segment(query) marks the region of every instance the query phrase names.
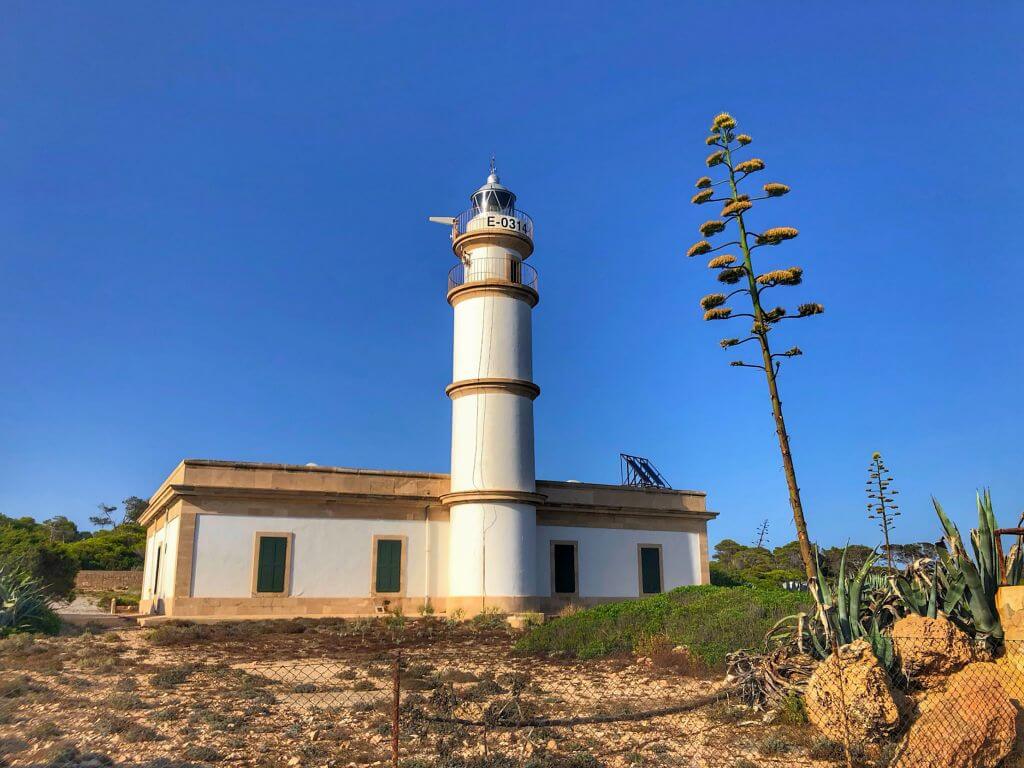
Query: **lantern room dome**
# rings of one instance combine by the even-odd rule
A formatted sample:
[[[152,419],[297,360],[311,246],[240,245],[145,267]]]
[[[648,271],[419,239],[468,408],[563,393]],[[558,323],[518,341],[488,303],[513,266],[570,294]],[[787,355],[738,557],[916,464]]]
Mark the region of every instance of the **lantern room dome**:
[[[476,190],[470,197],[473,208],[478,212],[511,212],[515,210],[516,194],[500,183],[500,179],[492,159],[489,175],[485,184]]]

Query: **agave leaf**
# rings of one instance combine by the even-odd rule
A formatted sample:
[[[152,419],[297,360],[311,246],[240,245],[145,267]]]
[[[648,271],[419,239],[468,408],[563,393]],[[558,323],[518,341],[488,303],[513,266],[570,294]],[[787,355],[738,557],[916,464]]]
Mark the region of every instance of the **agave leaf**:
[[[932,497],[933,504],[944,530],[946,539],[949,546],[949,551],[952,556],[966,556],[966,551],[963,544],[962,538],[956,525],[948,518],[938,500]]]
[[[828,585],[827,580],[822,573],[821,569],[819,567],[816,572],[817,577],[819,592],[822,604],[827,606],[832,604],[832,595]],[[819,559],[819,551],[816,546],[815,553],[816,560]]]
[[[971,541],[979,573],[982,578],[985,593],[994,595],[999,582],[999,566],[996,541],[994,532],[997,526],[991,500],[991,496],[987,489],[982,493],[977,493],[976,500],[979,522],[979,527],[971,532]]]
[[[963,599],[966,587],[964,580],[960,579],[951,584],[943,599],[943,612],[951,617],[956,611]]]
[[[925,615],[927,608],[925,593],[918,582],[911,583],[904,579],[900,579],[897,584],[902,599],[913,612],[919,615]]]
[[[1021,584],[1022,578],[1022,574],[1024,574],[1024,560],[1022,557],[1021,536],[1011,548],[1006,560],[1004,580],[1006,584],[1010,586],[1017,586]]]
[[[839,636],[845,644],[853,639],[850,625],[849,598],[848,585],[846,575],[846,565],[848,544],[843,550],[840,562],[837,585],[837,602],[839,629]]]
[[[849,616],[854,628],[854,637],[859,637],[864,634],[860,619],[861,603],[861,599],[864,582],[871,568],[878,559],[878,553],[872,552],[867,558],[855,577],[850,588],[850,605]]]
[[[927,608],[927,616],[933,619],[937,617],[938,591],[938,581],[937,578],[932,579]]]
[[[989,599],[985,592],[981,577],[974,563],[966,558],[959,558],[958,563],[963,573],[968,591],[967,598],[975,623],[977,631],[997,639],[1002,639],[1003,633],[994,605]]]

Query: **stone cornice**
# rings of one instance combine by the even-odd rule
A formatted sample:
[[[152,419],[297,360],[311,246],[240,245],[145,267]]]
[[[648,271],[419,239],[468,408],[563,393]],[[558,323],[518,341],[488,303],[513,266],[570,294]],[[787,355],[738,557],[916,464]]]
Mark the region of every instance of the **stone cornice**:
[[[508,247],[518,252],[523,260],[527,259],[534,252],[534,245],[532,239],[526,235],[509,229],[497,227],[476,227],[469,231],[461,233],[453,239],[452,246],[453,251],[458,259],[467,250],[484,244]]]
[[[528,397],[532,400],[537,398],[541,392],[539,386],[528,380],[505,378],[479,378],[460,380],[452,383],[447,386],[445,391],[448,396],[453,399],[462,395],[482,391],[501,391]]]
[[[448,303],[454,307],[457,302],[475,295],[500,294],[526,301],[531,307],[535,307],[539,302],[539,295],[537,291],[526,285],[505,280],[489,279],[485,280],[474,280],[455,287],[449,290],[447,294]]]
[[[542,504],[546,498],[543,494],[516,490],[467,490],[447,493],[440,496],[440,502],[446,506],[463,503],[519,503],[537,505]]]

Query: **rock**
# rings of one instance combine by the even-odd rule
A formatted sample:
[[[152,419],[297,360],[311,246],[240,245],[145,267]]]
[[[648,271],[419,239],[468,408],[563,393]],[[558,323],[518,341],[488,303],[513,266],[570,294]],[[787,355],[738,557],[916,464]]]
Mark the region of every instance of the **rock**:
[[[935,688],[945,683],[948,676],[970,663],[974,660],[973,646],[968,636],[947,619],[911,615],[897,621],[893,627],[892,634],[895,652],[901,663],[903,672],[912,682],[925,689]]]
[[[994,663],[972,663],[951,677],[944,691],[933,693],[923,713],[913,725],[898,750],[891,768],[916,768],[920,766],[941,766],[945,768],[995,768],[1012,750],[1016,737],[1016,721],[1017,711],[1000,681],[1003,672]]]
[[[301,760],[298,756],[294,756],[288,760],[288,766],[296,766],[300,764]]]
[[[865,741],[876,738],[895,729],[900,721],[900,712],[886,673],[877,660],[869,643],[862,639],[842,647],[819,665],[809,679],[805,699],[805,707],[809,721],[827,738],[842,742],[848,727],[850,738],[855,741]]]

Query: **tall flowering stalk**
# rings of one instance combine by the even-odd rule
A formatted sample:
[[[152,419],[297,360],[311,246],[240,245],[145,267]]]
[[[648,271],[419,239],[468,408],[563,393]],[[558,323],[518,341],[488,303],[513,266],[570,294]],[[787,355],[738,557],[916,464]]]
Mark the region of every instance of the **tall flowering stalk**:
[[[895,572],[890,538],[895,522],[895,518],[901,514],[894,498],[898,491],[890,488],[893,478],[880,453],[876,451],[872,456],[872,461],[869,467],[869,478],[866,485],[868,500],[867,506],[869,519],[877,520],[884,537],[885,547],[890,575]]]
[[[817,561],[810,542],[785,424],[777,380],[782,359],[802,355],[796,345],[783,352],[772,353],[770,335],[782,320],[805,318],[822,313],[825,309],[818,303],[801,303],[793,314],[780,305],[765,310],[766,293],[778,287],[795,286],[802,282],[803,268],[794,266],[759,272],[754,269],[753,254],[760,249],[777,246],[796,237],[799,230],[784,225],[756,232],[749,229],[745,218],[756,202],[786,195],[791,188],[775,181],[763,184],[760,195],[753,197],[740,191],[740,185],[766,167],[763,160],[755,158],[740,160],[734,155],[752,143],[750,135],[735,132],[736,120],[724,112],[714,118],[706,144],[714,149],[706,159],[708,168],[725,170],[725,177],[717,182],[705,175],[696,181],[697,192],[690,201],[697,205],[721,203],[723,207],[718,217],[705,222],[699,229],[704,238],[690,247],[687,257],[713,254],[731,247],[738,247],[741,257],[726,253],[714,254],[707,267],[716,272],[718,281],[732,289],[727,293],[711,293],[700,300],[706,321],[746,318],[752,322],[747,336],[723,339],[720,343],[724,350],[754,341],[761,351],[761,362],[732,361],[731,366],[754,368],[763,371],[766,377],[800,550],[810,589],[815,593],[818,582]],[[737,313],[725,303],[740,298],[750,305],[750,311]],[[736,238],[714,247],[708,238],[727,231]]]

